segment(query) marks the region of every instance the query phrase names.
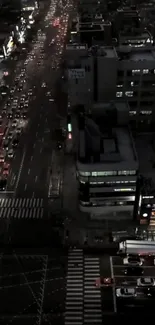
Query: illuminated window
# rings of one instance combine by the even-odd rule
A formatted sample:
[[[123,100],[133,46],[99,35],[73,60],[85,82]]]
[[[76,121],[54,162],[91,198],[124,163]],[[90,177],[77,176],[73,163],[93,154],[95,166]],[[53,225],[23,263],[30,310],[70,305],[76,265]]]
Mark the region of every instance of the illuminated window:
[[[117,86],[118,88],[122,88],[123,86],[123,84],[118,84]]]
[[[133,91],[126,91],[125,94],[127,97],[133,97]]]
[[[116,97],[122,97],[123,96],[123,92],[116,92]]]
[[[152,114],[152,110],[148,111],[141,111],[139,112],[143,115],[151,115]]]
[[[143,69],[143,74],[148,74],[149,73],[149,69]]]
[[[140,69],[135,69],[137,70],[132,70],[132,75],[135,75],[140,74]]]
[[[129,115],[131,116],[136,115],[137,112],[135,111],[129,111]]]

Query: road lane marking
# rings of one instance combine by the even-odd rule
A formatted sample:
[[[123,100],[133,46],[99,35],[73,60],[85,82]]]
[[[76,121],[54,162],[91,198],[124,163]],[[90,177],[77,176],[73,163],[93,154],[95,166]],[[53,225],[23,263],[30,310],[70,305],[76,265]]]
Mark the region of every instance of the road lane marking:
[[[28,171],[28,174],[30,174],[30,168]]]
[[[24,189],[26,192],[27,186],[27,184],[26,183]]]
[[[16,179],[16,175],[13,175],[11,179],[10,184],[12,187],[14,184]]]
[[[33,156],[31,156],[31,162],[33,160]]]
[[[113,265],[113,268],[118,268],[131,267],[131,263],[130,265]],[[151,268],[155,268],[155,265],[149,266],[142,265],[144,266],[141,266],[145,269],[146,269],[149,268],[147,269]]]
[[[40,153],[42,153],[42,148],[40,148]]]
[[[44,138],[42,138],[42,144],[44,142]]]
[[[36,132],[36,138],[38,136],[38,132]]]
[[[117,313],[117,307],[116,298],[115,289],[115,285],[113,285],[112,290],[113,294],[113,298],[114,312]],[[114,279],[114,275],[113,266],[112,258],[110,255],[110,264],[111,274],[111,278]]]
[[[38,176],[35,177],[35,182],[37,182],[38,178]]]
[[[16,193],[16,192],[19,182],[21,174],[23,167],[24,162],[26,153],[26,150],[24,150],[21,162],[18,175],[15,188],[15,195]]]

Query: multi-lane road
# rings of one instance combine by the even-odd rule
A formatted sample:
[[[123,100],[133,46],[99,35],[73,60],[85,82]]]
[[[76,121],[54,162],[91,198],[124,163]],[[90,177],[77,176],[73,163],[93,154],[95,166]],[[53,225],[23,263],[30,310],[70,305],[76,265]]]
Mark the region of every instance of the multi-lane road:
[[[66,35],[65,28],[67,28],[68,18],[69,2],[65,8],[57,9],[57,16],[59,13],[60,19],[60,25],[55,27],[52,24],[53,17],[49,15],[51,8],[48,13],[48,18],[41,26],[41,32],[45,35],[43,44],[44,56],[40,66],[38,63],[39,59],[37,55],[35,56],[34,60],[30,62],[26,72],[27,83],[33,88],[33,96],[29,108],[29,123],[26,131],[22,136],[19,149],[13,162],[12,166],[12,170],[8,187],[8,191],[12,191],[16,197],[31,198],[35,197],[39,198],[43,198],[47,197],[48,189],[48,174],[52,151],[55,145],[51,135],[58,122],[57,113],[57,104],[55,100],[55,96],[57,83],[61,76],[61,71],[58,64],[61,62],[62,53]],[[50,101],[47,92],[50,92],[52,97],[53,101]],[[54,44],[49,45],[52,39],[54,39]],[[50,20],[51,22],[50,27],[46,27]],[[67,20],[63,20],[65,16]],[[45,87],[41,86],[45,83]]]

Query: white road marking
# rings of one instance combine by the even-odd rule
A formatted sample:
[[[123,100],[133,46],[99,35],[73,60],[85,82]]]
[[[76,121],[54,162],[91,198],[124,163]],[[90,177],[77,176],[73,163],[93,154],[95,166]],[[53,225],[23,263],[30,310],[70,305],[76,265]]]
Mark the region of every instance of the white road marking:
[[[33,191],[32,198],[34,198],[35,193]]]
[[[15,182],[16,178],[16,175],[13,174],[12,179],[11,177],[10,185],[13,186]]]
[[[33,156],[31,156],[31,162],[33,160]]]
[[[44,142],[44,138],[42,138],[42,144]]]
[[[117,308],[116,297],[115,290],[115,286],[114,284],[112,288],[113,294],[113,298],[114,312],[117,313]],[[110,264],[111,274],[111,278],[114,279],[113,265],[112,258],[110,255]]]
[[[24,189],[26,192],[27,186],[27,184],[26,183]]]
[[[15,189],[15,194],[17,189],[19,182],[20,178],[23,167],[24,162],[26,153],[26,150],[24,150],[21,162],[18,175],[16,184]]]
[[[38,136],[38,132],[36,132],[36,138]]]
[[[30,168],[28,171],[28,174],[30,174]]]
[[[37,182],[38,178],[38,176],[35,177],[35,182]]]

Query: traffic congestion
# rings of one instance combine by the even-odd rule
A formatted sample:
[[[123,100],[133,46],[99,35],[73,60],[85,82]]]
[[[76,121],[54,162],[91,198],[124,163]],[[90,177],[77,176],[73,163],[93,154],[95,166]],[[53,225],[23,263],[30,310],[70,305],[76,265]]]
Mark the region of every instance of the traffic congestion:
[[[0,191],[7,191],[10,178],[11,180],[12,164],[16,159],[16,155],[21,142],[22,135],[28,132],[29,128],[29,121],[31,124],[31,112],[34,108],[34,104],[38,99],[38,88],[43,89],[43,95],[51,106],[55,101],[52,87],[48,84],[56,81],[54,75],[51,82],[51,74],[47,75],[46,69],[58,75],[59,76],[58,72],[64,45],[64,41],[67,31],[68,19],[69,15],[66,10],[63,16],[55,17],[57,3],[53,1],[44,20],[44,23],[39,30],[34,40],[33,38],[31,51],[27,55],[26,59],[20,69],[16,68],[13,82],[9,89],[9,93],[7,92],[1,108],[0,117]],[[52,37],[50,37],[49,32],[52,25]],[[52,56],[49,57],[49,53],[51,50]],[[25,52],[25,45],[22,46]]]

